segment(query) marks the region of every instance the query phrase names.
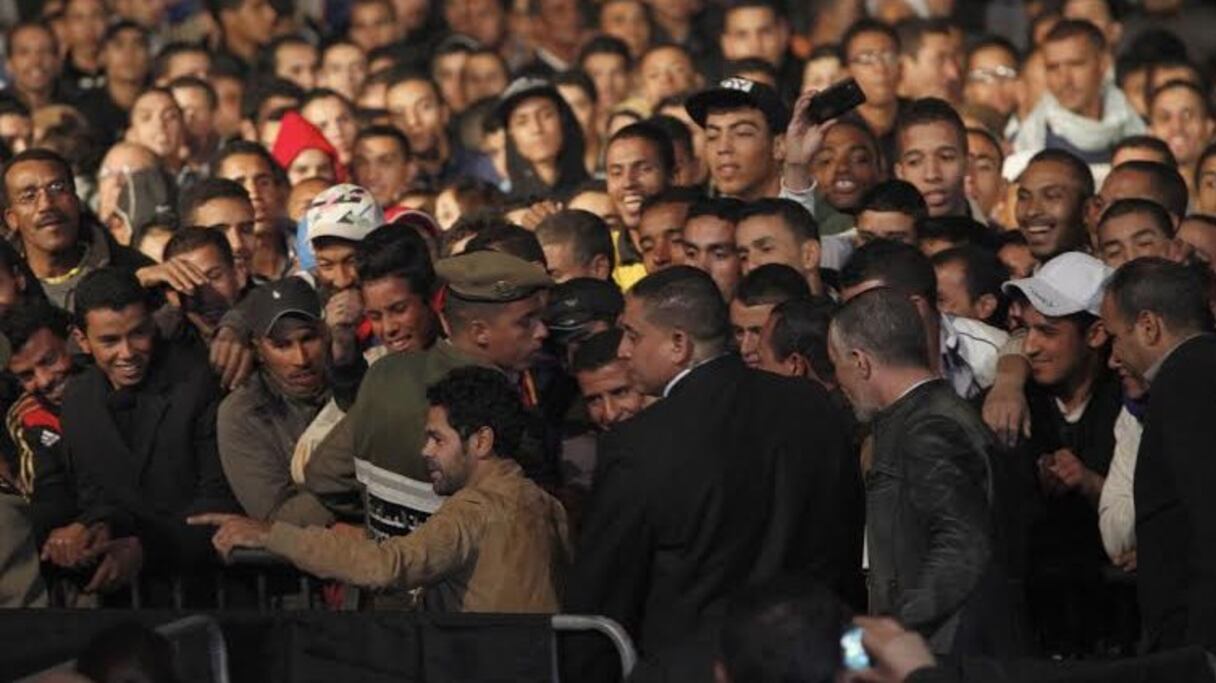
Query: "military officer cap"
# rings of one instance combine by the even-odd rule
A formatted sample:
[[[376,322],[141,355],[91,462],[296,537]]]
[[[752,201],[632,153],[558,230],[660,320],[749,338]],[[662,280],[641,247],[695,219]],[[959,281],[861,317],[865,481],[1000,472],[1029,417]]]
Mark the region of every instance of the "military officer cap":
[[[448,295],[467,301],[494,303],[506,303],[526,298],[538,290],[551,287],[554,283],[542,267],[508,254],[489,250],[481,250],[449,257],[438,261],[435,266],[436,273],[446,284]]]

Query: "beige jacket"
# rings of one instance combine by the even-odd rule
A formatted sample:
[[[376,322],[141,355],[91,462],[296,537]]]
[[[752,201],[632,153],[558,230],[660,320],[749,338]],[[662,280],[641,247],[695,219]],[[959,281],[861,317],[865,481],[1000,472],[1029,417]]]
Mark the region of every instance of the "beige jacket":
[[[489,462],[478,478],[447,499],[425,523],[408,535],[389,538],[379,543],[319,527],[302,528],[279,522],[272,527],[267,548],[293,562],[298,568],[323,578],[333,578],[365,587],[407,589],[423,586],[422,609],[431,611],[555,613],[559,609],[562,578],[571,557],[565,512],[560,503],[525,477],[516,462],[502,459]]]

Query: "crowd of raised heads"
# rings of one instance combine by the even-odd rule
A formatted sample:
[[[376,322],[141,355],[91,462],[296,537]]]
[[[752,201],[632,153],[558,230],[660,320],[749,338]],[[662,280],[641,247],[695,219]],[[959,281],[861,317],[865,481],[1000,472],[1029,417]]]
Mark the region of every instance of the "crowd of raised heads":
[[[1216,368],[1216,6],[1201,0],[514,0],[0,0],[0,211],[0,606],[88,609],[238,607],[287,599],[230,566],[250,563],[309,578],[306,599],[323,610],[597,614],[621,625],[642,658],[631,681],[1033,681],[1122,664],[1155,672],[1216,650]],[[169,655],[153,632],[128,627],[100,637],[77,671],[100,683],[140,652]],[[615,680],[622,674],[609,649],[576,639],[558,658],[568,681]]]

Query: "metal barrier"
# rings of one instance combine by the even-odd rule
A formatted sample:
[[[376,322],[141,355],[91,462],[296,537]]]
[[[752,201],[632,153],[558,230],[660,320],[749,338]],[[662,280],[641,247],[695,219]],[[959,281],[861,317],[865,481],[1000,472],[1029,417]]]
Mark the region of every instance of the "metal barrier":
[[[160,626],[153,629],[169,641],[174,651],[176,667],[183,683],[230,683],[226,642],[219,624],[213,618],[203,615],[193,615]],[[76,660],[72,659],[18,680],[14,683],[34,683],[44,676],[53,672],[75,672]],[[198,644],[199,637],[206,640]]]
[[[627,679],[638,661],[637,653],[630,637],[621,625],[608,617],[591,615],[555,614],[551,619],[554,636],[553,654],[556,660],[556,632],[575,632],[592,631],[600,633],[609,639],[617,651],[620,661],[623,679]],[[554,680],[558,679],[555,661]]]

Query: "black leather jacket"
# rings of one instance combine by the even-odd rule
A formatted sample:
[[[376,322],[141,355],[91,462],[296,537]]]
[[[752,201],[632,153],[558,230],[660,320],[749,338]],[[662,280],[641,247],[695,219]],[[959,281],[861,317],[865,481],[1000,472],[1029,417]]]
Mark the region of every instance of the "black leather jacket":
[[[993,607],[985,594],[1004,586],[992,576],[996,546],[994,505],[995,489],[992,461],[996,443],[974,409],[962,399],[944,381],[934,380],[918,386],[873,418],[874,460],[866,480],[871,613],[890,614],[925,636],[937,654],[989,649],[972,645],[975,636],[962,613]]]

